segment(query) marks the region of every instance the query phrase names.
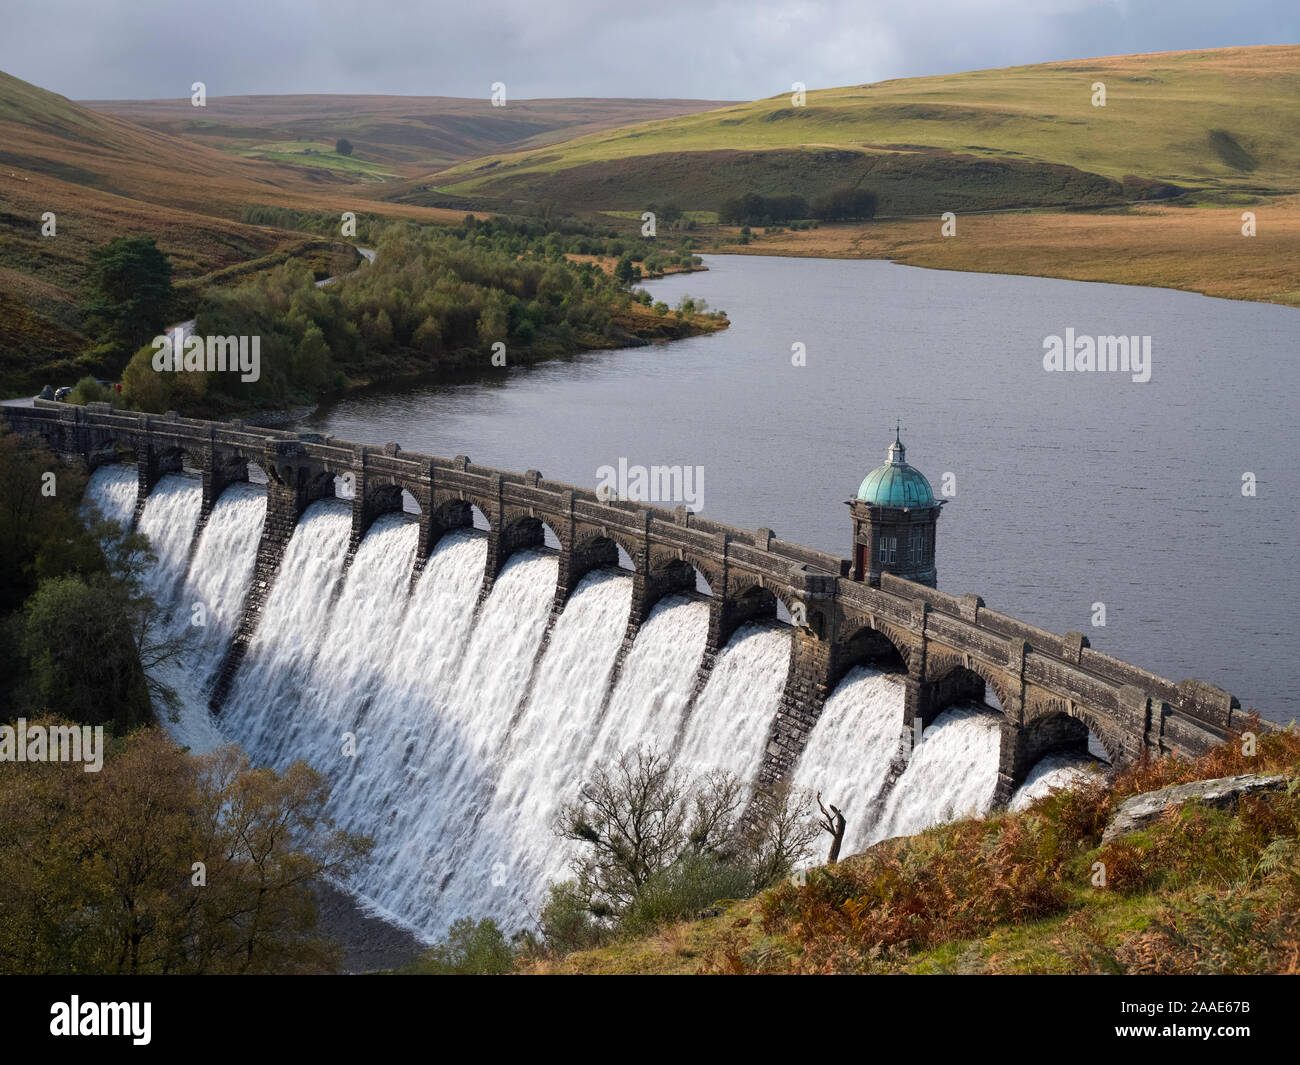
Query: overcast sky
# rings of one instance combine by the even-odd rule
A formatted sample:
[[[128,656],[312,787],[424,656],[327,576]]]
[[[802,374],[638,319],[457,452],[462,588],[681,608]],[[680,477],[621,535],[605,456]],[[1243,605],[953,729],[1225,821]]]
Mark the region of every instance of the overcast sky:
[[[489,96],[493,82],[505,82],[510,98],[573,96],[750,99],[787,92],[796,80],[812,88],[1098,55],[1298,42],[1300,0],[794,0],[661,0],[644,5],[608,0],[209,0],[0,0],[0,69],[75,99],[188,97],[192,81],[205,81],[209,95],[308,92]]]

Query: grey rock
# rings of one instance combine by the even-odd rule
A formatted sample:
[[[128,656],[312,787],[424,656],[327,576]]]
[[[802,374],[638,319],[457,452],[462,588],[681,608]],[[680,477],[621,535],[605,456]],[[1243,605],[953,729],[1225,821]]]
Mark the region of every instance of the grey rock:
[[[1103,843],[1143,828],[1157,819],[1169,806],[1177,807],[1193,801],[1222,809],[1234,806],[1242,796],[1263,791],[1274,791],[1284,789],[1288,782],[1286,776],[1253,774],[1211,779],[1171,786],[1131,797],[1123,802],[1103,833]]]

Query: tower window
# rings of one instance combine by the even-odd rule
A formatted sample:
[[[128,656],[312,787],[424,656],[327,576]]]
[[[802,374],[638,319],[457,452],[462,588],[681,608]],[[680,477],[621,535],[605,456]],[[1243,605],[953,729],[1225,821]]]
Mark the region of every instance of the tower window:
[[[888,537],[889,553],[888,562],[893,565],[897,560],[897,537]]]
[[[922,564],[926,561],[927,553],[927,540],[925,531],[920,529],[910,530],[908,544],[908,562],[914,564]]]

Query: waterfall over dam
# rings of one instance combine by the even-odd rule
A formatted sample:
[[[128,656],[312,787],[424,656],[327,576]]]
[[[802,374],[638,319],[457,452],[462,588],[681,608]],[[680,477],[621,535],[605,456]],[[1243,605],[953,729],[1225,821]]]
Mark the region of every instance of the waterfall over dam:
[[[481,599],[487,546],[483,532],[467,527],[446,531],[418,570],[418,524],[411,515],[392,511],[376,518],[358,543],[350,543],[350,510],[340,498],[308,505],[293,532],[219,716],[211,714],[207,700],[257,574],[255,562],[266,513],[266,489],[236,482],[201,516],[202,483],[189,473],[168,473],[152,488],[137,519],[158,557],[147,583],[177,631],[192,630],[184,661],[163,676],[183,697],[179,720],[164,722],[179,741],[201,751],[223,743],[237,743],[257,763],[283,767],[303,759],[330,780],[332,814],[342,826],[372,837],[375,850],[347,886],[364,904],[430,939],[461,917],[495,917],[508,932],[529,922],[551,882],[566,877],[575,850],[550,830],[556,813],[594,772],[637,744],[654,746],[690,776],[721,768],[755,782],[787,679],[793,629],[770,619],[743,621],[716,654],[706,652],[710,608],[702,594],[681,589],[661,597],[631,634],[632,574],[611,564],[589,570],[557,611],[557,555],[537,545],[514,551]],[[881,839],[991,807],[998,778],[998,719],[977,702],[960,702],[936,716],[902,774],[891,775],[904,703],[900,674],[857,665],[836,684],[794,767],[790,783],[844,809],[848,822],[845,855]],[[92,475],[86,501],[127,525],[135,514],[135,467],[105,465]],[[1070,781],[1082,762],[1049,756],[1036,764],[1014,802]]]

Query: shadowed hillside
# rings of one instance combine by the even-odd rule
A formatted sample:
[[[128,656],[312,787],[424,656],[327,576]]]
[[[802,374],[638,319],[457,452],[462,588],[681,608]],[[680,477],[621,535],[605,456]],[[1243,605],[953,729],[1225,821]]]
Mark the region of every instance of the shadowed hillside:
[[[86,101],[84,106],[95,111],[114,114],[159,131],[238,154],[316,168],[329,158],[338,138],[345,137],[354,145],[354,159],[375,168],[374,174],[416,175],[463,160],[494,152],[522,150],[633,123],[674,118],[727,105],[722,101],[614,99],[509,100],[506,107],[493,107],[489,99],[321,94],[210,97],[204,109],[193,108],[188,99],[135,101]]]

